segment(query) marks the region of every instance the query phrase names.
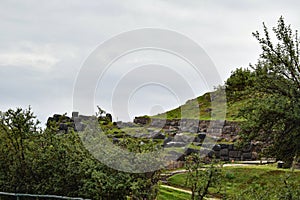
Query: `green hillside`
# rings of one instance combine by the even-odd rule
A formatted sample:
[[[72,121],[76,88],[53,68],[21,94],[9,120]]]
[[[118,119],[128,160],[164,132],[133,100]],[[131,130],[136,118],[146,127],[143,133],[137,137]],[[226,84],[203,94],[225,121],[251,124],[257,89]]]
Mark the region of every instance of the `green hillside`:
[[[243,120],[239,115],[239,110],[245,106],[252,97],[254,91],[250,89],[254,87],[254,83],[255,73],[248,69],[238,68],[234,71],[232,71],[231,76],[226,80],[224,85],[218,87],[215,91],[206,93],[194,99],[188,100],[185,104],[178,107],[172,110],[151,117],[156,118],[178,119],[183,118],[193,119],[208,120],[216,120],[219,112],[220,113],[226,112],[226,120],[231,121],[239,121]],[[224,88],[226,93],[226,98],[224,97]],[[212,114],[216,114],[217,116],[212,116]],[[226,106],[224,106],[224,102],[226,102]]]
[[[185,104],[167,112],[152,116],[152,118],[159,118],[176,119],[180,119],[182,115],[184,118],[193,119],[209,120],[213,117],[211,116],[212,112],[211,93],[205,93],[205,94],[194,99],[188,100]],[[231,121],[239,121],[243,120],[238,116],[239,111],[241,107],[246,104],[247,100],[248,99],[240,99],[238,100],[228,100],[226,104],[226,120]],[[218,105],[217,103],[214,109],[219,110]]]

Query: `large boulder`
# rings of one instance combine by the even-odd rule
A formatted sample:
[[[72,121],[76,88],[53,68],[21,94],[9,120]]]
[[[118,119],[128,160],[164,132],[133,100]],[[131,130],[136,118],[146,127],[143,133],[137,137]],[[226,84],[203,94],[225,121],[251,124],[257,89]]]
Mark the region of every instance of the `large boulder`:
[[[134,123],[143,125],[147,125],[151,123],[151,118],[147,116],[142,116],[140,117],[135,117],[134,119]]]
[[[68,132],[70,128],[74,130],[75,128],[75,124],[73,120],[69,117],[65,115],[54,114],[53,116],[48,118],[46,125],[48,127],[53,126],[55,126],[59,129],[57,130],[65,133],[69,133]]]

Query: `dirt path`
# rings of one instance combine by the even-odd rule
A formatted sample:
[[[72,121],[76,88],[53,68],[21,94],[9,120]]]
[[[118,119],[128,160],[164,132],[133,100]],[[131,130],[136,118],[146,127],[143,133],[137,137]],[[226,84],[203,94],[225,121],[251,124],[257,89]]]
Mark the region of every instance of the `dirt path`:
[[[162,187],[167,188],[178,191],[186,193],[191,194],[191,191],[190,190],[180,189],[182,188],[177,188],[172,186],[166,185],[159,185]]]
[[[261,163],[262,162],[258,161],[250,161],[252,162],[236,163],[224,164],[223,167],[233,167],[250,166],[257,165]],[[191,191],[189,190],[184,189],[171,186],[167,185],[161,185],[161,187],[167,188],[178,191],[186,193],[191,194]],[[186,173],[188,171],[184,169],[180,169],[182,170],[177,170],[173,171],[168,174],[164,174],[166,179],[171,176],[175,175],[176,174]],[[215,198],[206,198],[204,199],[211,200],[219,200],[221,199]],[[262,163],[265,164],[263,161]],[[166,183],[166,180],[165,181]]]
[[[178,191],[186,193],[191,194],[191,191],[190,190],[180,189],[182,188],[177,188],[172,186],[166,185],[159,185],[162,187],[167,188]],[[207,198],[205,197],[206,200],[221,200],[217,198]]]

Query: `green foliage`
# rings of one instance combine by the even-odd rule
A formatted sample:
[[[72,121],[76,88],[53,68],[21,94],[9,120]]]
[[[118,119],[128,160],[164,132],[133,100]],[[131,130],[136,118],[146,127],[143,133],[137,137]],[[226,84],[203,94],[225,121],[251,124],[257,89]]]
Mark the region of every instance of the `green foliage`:
[[[210,188],[210,195],[225,198],[225,196],[229,199],[245,199],[249,200],[256,199],[280,199],[285,197],[283,196],[293,195],[292,199],[296,199],[299,197],[300,185],[300,171],[293,171],[282,169],[278,169],[273,166],[250,166],[240,167],[234,166],[236,167],[224,167],[221,169],[222,173],[222,177],[220,180],[222,187],[221,192],[218,187],[214,188],[215,187]],[[172,186],[181,188],[190,189],[191,185],[187,185],[185,180],[189,177],[188,173],[183,174],[177,174],[172,176],[168,179],[168,183]]]
[[[186,182],[186,185],[188,185],[192,192],[191,197],[192,200],[198,199],[201,200],[205,198],[209,193],[209,189],[212,187],[218,188],[220,191],[221,187],[221,180],[222,178],[221,167],[218,162],[212,161],[211,162],[208,168],[204,168],[205,160],[201,158],[199,154],[192,154],[191,156],[187,157],[186,162],[186,169],[188,170]]]
[[[58,132],[57,122],[50,122],[45,130],[41,131],[38,127],[38,123],[30,108],[26,111],[19,108],[15,110],[9,110],[1,115],[0,124],[0,191],[39,194],[53,194],[67,196],[78,196],[93,199],[127,199],[128,196],[132,199],[155,199],[157,195],[158,191],[159,172],[155,171],[150,173],[133,174],[119,171],[108,167],[97,160],[86,150],[82,143],[78,133],[71,130],[66,134],[62,134]],[[129,147],[129,141],[124,147]],[[134,150],[134,144],[130,144]]]
[[[237,193],[232,195],[231,199],[236,200],[250,200],[254,199],[271,200],[290,200],[299,199],[300,195],[299,179],[297,182],[295,176],[297,176],[296,174],[292,173],[289,174],[285,175],[279,175],[278,177],[278,181],[276,182],[266,184],[262,184],[257,181],[257,183],[253,183],[249,185],[246,189],[244,189]]]
[[[33,189],[26,183],[32,183],[37,181],[36,177],[32,177],[34,171],[32,169],[31,164],[35,149],[33,140],[40,135],[40,131],[38,127],[39,122],[35,119],[36,117],[32,114],[30,106],[28,110],[22,110],[20,107],[15,110],[10,109],[4,113],[0,117],[0,162],[1,160],[0,167],[2,171],[0,178],[0,182],[1,183],[0,189],[4,190],[9,189],[14,192],[20,192]]]
[[[179,106],[179,107],[166,112],[167,113],[162,113],[151,117],[154,118],[158,118],[177,119],[181,119],[181,117],[183,117],[188,119],[192,119],[209,120],[214,119],[214,117],[216,117],[211,115],[212,107],[211,97],[211,93],[205,93],[205,94],[194,99],[189,100],[183,105]],[[240,108],[247,104],[248,99],[246,97],[244,98],[240,97],[240,98],[236,100],[232,99],[227,99],[226,118],[226,120],[231,121],[242,121],[243,119],[242,117],[238,115],[239,113]],[[217,101],[214,104],[215,111],[213,111],[217,113],[220,112],[224,112],[224,110],[223,101],[219,106]],[[241,93],[238,94],[242,94],[242,91]],[[227,92],[226,97],[228,94]]]
[[[231,102],[233,101],[235,102],[243,99],[247,97],[247,89],[252,88],[254,85],[254,73],[249,70],[250,69],[237,68],[236,70],[231,73],[231,75],[225,82],[226,93],[227,101]]]
[[[255,77],[254,85],[251,89],[252,93],[252,100],[242,109],[241,116],[246,119],[242,126],[243,132],[243,138],[245,141],[258,140],[262,141],[266,144],[269,144],[266,153],[276,157],[277,159],[284,160],[287,166],[291,166],[293,160],[299,159],[300,145],[300,76],[299,53],[299,39],[297,33],[293,33],[290,26],[286,25],[282,17],[278,21],[278,25],[272,29],[277,40],[273,43],[267,28],[264,23],[264,38],[258,32],[252,33],[261,45],[262,49],[262,53],[256,65],[251,67],[255,70]]]

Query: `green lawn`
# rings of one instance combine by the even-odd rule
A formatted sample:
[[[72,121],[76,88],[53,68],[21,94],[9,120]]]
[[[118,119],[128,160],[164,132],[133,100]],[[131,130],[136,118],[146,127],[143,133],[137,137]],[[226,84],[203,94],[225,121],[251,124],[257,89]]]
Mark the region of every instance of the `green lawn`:
[[[190,199],[190,197],[191,195],[187,193],[171,189],[171,188],[160,187],[160,190],[157,200],[186,200]]]
[[[296,190],[300,191],[300,170],[293,173],[289,170],[278,169],[273,166],[247,166],[243,167],[223,167],[223,174],[224,176],[222,182],[223,190],[223,196],[226,192],[226,196],[231,197],[244,191],[257,190],[257,191],[266,192],[267,195],[270,192],[275,192],[286,188],[285,181],[286,179],[286,182],[292,190]],[[187,189],[190,187],[186,183],[187,174],[178,174],[169,178],[168,181],[169,184],[175,187]],[[210,188],[209,192],[213,195],[216,190],[215,188]]]

